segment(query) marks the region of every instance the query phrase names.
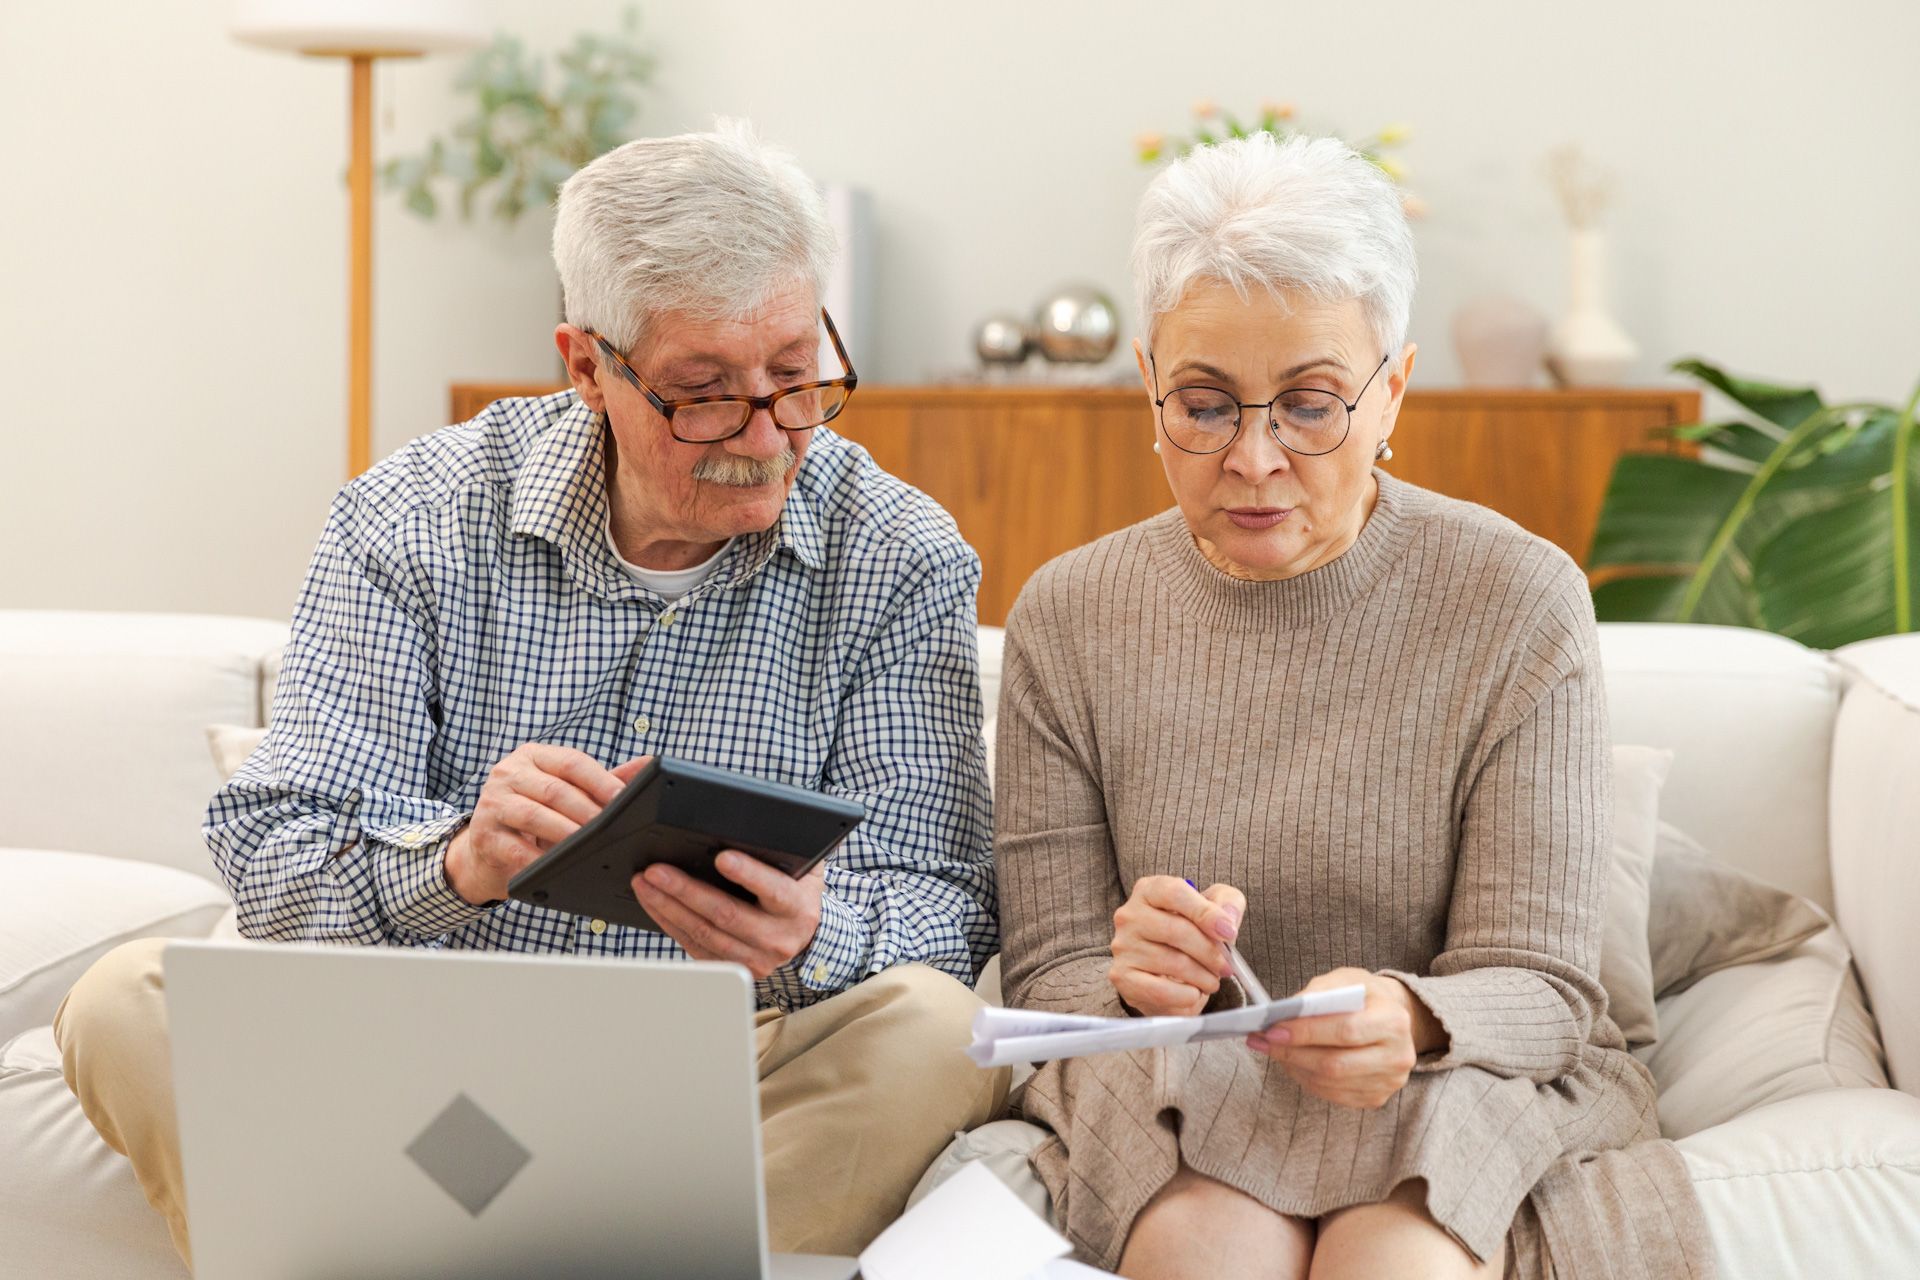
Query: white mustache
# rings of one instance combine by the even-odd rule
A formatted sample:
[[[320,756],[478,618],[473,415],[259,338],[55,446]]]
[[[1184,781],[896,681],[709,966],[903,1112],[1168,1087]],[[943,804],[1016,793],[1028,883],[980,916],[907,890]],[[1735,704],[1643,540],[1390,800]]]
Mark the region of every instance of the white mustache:
[[[692,478],[696,481],[718,484],[731,487],[757,487],[782,482],[797,460],[797,454],[790,444],[773,459],[758,459],[725,454],[703,458],[692,471]]]

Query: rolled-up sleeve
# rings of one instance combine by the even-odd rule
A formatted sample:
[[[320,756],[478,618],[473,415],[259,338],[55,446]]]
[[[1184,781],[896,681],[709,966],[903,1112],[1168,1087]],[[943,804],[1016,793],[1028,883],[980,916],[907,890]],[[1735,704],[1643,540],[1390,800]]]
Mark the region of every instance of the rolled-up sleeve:
[[[902,575],[884,616],[852,672],[820,790],[861,802],[867,815],[828,863],[821,922],[810,947],[762,983],[762,999],[792,1009],[830,996],[893,964],[921,962],[971,985],[998,944],[991,847],[991,802],[983,744],[976,614],[979,562],[970,549],[961,546],[915,573]]]
[[[472,816],[465,809],[428,793],[427,762],[434,730],[433,621],[422,589],[403,559],[388,550],[391,531],[349,487],[336,499],[298,599],[267,739],[211,801],[204,830],[215,864],[234,896],[241,932],[256,939],[428,943],[485,913],[454,893],[443,872],[446,846]]]

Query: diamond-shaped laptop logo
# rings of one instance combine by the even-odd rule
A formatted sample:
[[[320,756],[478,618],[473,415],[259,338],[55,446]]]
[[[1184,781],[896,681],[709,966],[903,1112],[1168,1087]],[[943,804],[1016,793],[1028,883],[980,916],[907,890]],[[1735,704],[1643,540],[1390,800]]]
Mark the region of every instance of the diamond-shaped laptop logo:
[[[529,1161],[532,1154],[464,1093],[458,1095],[405,1150],[418,1167],[472,1216],[478,1217]]]

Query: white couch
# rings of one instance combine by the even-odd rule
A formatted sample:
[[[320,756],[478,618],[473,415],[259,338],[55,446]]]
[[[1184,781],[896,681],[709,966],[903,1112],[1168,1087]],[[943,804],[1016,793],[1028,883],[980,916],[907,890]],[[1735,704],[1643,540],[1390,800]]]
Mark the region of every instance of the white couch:
[[[1704,627],[1607,626],[1602,633],[1616,739],[1676,751],[1660,812],[1724,859],[1832,910],[1839,924],[1781,958],[1720,971],[1659,1005],[1661,1039],[1645,1056],[1660,1085],[1663,1124],[1687,1157],[1727,1277],[1920,1275],[1920,1077],[1920,637],[1872,641],[1826,656],[1763,633]],[[132,1279],[185,1274],[123,1160],[100,1143],[63,1086],[48,1024],[65,987],[91,958],[122,939],[145,935],[200,936],[212,930],[228,905],[200,843],[197,822],[218,777],[206,744],[207,725],[260,723],[286,627],[256,620],[147,615],[0,613],[0,1275]],[[999,1171],[1017,1182],[1029,1127],[1003,1120]],[[988,707],[998,689],[999,633],[982,629]],[[1861,983],[1849,979],[1848,946]]]

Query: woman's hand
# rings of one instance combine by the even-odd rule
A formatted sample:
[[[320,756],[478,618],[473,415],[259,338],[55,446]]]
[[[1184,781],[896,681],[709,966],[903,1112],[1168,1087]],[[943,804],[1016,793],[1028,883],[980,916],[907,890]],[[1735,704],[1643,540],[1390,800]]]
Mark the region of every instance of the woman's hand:
[[[1406,1084],[1419,1053],[1445,1048],[1447,1035],[1425,1005],[1399,980],[1356,968],[1341,968],[1311,980],[1302,990],[1315,991],[1357,984],[1366,987],[1365,1007],[1357,1013],[1305,1017],[1279,1023],[1248,1038],[1247,1046],[1272,1058],[1308,1094],[1345,1107],[1377,1110]]]
[[[1115,912],[1110,981],[1122,1000],[1135,1011],[1146,1016],[1185,1016],[1200,1013],[1228,971],[1226,944],[1235,937],[1246,908],[1244,894],[1230,885],[1214,884],[1203,893],[1181,877],[1150,875],[1136,882],[1131,897]]]

